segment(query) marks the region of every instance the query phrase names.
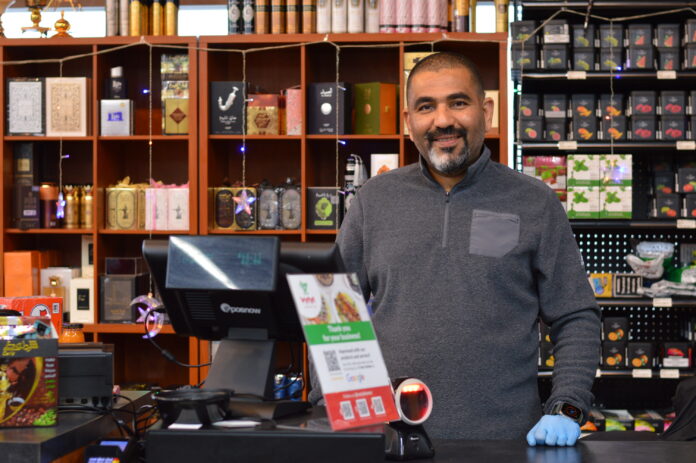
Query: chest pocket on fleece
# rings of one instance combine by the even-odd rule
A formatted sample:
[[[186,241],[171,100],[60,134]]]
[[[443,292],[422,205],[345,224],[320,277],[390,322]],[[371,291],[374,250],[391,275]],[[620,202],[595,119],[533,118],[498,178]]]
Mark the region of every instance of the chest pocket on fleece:
[[[500,213],[483,210],[473,210],[470,238],[470,244],[469,253],[471,254],[497,258],[502,257],[516,247],[519,243],[520,223],[520,219],[518,215],[514,214]]]

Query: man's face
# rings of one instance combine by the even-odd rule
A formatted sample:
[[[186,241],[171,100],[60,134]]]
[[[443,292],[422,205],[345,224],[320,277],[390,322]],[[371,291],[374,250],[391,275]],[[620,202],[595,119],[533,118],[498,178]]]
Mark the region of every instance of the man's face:
[[[17,359],[13,361],[8,365],[7,372],[7,376],[9,381],[13,385],[17,383],[21,375],[27,367],[31,359],[29,358],[23,358],[21,359]]]
[[[467,69],[460,67],[435,71],[421,71],[413,76],[408,97],[408,107],[404,114],[409,130],[409,136],[432,169],[445,176],[454,176],[462,174],[480,155],[486,130],[491,128],[493,108],[493,100],[482,98]]]

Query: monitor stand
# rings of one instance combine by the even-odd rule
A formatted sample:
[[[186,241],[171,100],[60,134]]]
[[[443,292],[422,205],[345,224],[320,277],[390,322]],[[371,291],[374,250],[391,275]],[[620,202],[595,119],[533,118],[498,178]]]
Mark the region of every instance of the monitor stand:
[[[230,414],[235,417],[243,417],[269,419],[275,419],[305,411],[312,405],[305,401],[279,400],[272,400],[273,394],[273,385],[272,376],[274,364],[275,341],[267,339],[222,339],[218,348],[205,383],[205,389],[228,389],[233,391],[233,395],[230,401]]]

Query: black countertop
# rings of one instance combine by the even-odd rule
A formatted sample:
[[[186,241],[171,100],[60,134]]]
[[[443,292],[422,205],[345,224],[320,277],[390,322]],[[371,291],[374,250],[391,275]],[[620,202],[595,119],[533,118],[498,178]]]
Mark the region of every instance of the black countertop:
[[[106,436],[118,428],[111,416],[80,412],[59,412],[58,426],[41,428],[0,428],[0,463],[47,463]],[[122,395],[133,400],[136,408],[151,401],[147,392],[132,391],[124,391]],[[127,400],[119,398],[113,405],[114,410],[125,409],[130,410],[131,404]],[[123,412],[115,412],[128,423],[131,415]]]

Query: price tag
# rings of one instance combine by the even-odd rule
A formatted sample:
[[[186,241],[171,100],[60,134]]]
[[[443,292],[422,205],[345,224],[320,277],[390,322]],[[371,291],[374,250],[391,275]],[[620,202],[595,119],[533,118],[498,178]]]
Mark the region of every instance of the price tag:
[[[566,75],[567,79],[570,80],[586,80],[587,76],[587,75],[586,71],[568,71]]]
[[[677,369],[662,368],[661,370],[660,368],[660,378],[663,379],[679,379],[680,375],[679,370]]]
[[[673,80],[677,78],[677,74],[675,70],[659,70],[661,71],[657,71],[657,79]]]
[[[681,140],[676,142],[676,149],[679,150],[696,150],[696,141],[692,140]]]
[[[596,378],[600,378],[602,376],[602,372],[601,369],[597,369],[596,372]]]
[[[643,368],[637,368],[632,370],[632,377],[635,378],[652,378],[652,371],[651,369]]]
[[[559,150],[577,150],[577,141],[561,141],[557,144]]]
[[[696,220],[692,219],[678,219],[676,224],[678,229],[696,229]]]
[[[654,298],[653,301],[653,306],[656,307],[673,307],[672,298],[666,297],[664,298]]]

